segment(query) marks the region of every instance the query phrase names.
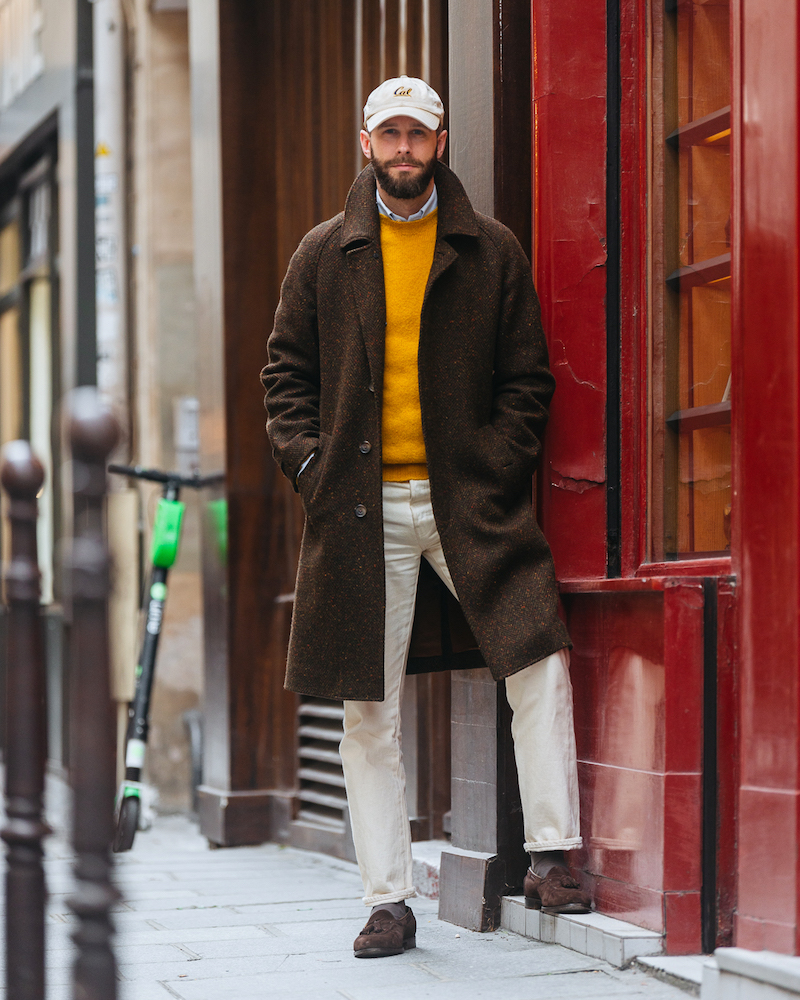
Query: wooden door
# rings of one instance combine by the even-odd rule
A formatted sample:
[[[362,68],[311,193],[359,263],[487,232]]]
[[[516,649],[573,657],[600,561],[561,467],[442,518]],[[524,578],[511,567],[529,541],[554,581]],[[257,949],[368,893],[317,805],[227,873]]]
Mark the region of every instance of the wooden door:
[[[273,801],[254,824],[243,821],[240,834],[220,823],[215,826],[222,841],[279,839],[344,856],[352,856],[338,743],[341,737],[342,704],[292,696],[282,689],[303,514],[297,498],[271,458],[257,376],[266,359],[265,346],[288,260],[306,231],[342,210],[349,187],[364,163],[357,140],[365,97],[384,77],[402,73],[425,75],[446,100],[446,0],[320,0],[314,3],[266,0],[256,5],[220,0],[220,114],[222,155],[227,498],[228,518],[227,613],[217,616],[227,652],[212,669],[225,676],[213,689],[227,691],[230,791],[242,792],[242,802]],[[432,682],[424,682],[412,731],[418,733],[413,781],[420,801],[436,803],[434,816],[426,803],[424,821],[415,825],[420,837],[440,833],[447,802],[425,790],[444,784],[431,775],[444,773],[449,786],[449,746],[430,730],[427,691]],[[436,695],[440,701],[446,684],[439,679]]]

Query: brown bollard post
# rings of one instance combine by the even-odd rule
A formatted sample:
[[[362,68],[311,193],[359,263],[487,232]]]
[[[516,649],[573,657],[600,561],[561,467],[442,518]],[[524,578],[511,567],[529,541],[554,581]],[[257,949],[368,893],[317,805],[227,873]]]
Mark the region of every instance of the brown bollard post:
[[[6,823],[0,834],[8,846],[6,880],[6,995],[15,1000],[45,1000],[45,931],[44,927],[45,885],[42,839],[50,831],[43,821],[43,800],[46,745],[45,674],[40,621],[40,576],[37,554],[37,494],[44,481],[44,469],[26,441],[12,441],[4,448],[0,479],[10,501],[11,559],[4,573],[8,611],[6,701],[5,791]]]
[[[70,776],[73,793],[73,839],[77,887],[68,904],[80,921],[73,937],[77,947],[73,979],[75,1000],[113,1000],[116,996],[116,965],[112,945],[113,929],[110,912],[119,895],[112,883],[111,845],[114,827],[115,761],[115,714],[110,695],[108,621],[109,559],[104,530],[104,499],[107,483],[106,462],[119,437],[118,423],[100,401],[96,389],[85,387],[73,391],[68,398],[66,413],[72,456],[74,535],[67,568],[72,610],[70,653],[71,673],[71,735]]]

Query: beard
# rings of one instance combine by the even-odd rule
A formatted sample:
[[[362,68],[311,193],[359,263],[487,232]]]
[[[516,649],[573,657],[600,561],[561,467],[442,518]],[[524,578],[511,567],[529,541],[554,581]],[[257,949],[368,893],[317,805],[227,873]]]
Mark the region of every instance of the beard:
[[[436,154],[427,162],[408,157],[397,157],[390,160],[381,160],[373,153],[371,162],[379,185],[390,197],[402,200],[412,200],[417,198],[425,192],[434,174],[437,161]],[[397,176],[393,176],[390,172],[389,167],[401,164],[410,164],[421,169],[421,173],[409,175],[404,172]]]

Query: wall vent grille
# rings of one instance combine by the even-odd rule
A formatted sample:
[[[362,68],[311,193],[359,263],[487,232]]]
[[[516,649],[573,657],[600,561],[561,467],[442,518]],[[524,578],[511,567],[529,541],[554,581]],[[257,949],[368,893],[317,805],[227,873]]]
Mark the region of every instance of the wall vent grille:
[[[347,803],[341,757],[339,753],[339,744],[343,735],[343,719],[344,711],[342,703],[302,696],[298,711],[298,758],[299,810],[297,818],[337,833],[345,833]]]

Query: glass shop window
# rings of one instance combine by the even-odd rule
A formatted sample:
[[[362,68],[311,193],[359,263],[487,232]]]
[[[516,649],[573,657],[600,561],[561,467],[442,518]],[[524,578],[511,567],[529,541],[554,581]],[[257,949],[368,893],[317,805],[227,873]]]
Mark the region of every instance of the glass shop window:
[[[26,438],[45,467],[45,484],[39,497],[38,544],[43,604],[53,601],[53,561],[56,515],[54,440],[52,421],[56,387],[54,331],[56,327],[52,288],[55,256],[54,167],[51,159],[45,156],[17,181],[12,194],[0,209],[0,448],[13,439]],[[8,559],[10,542],[7,519],[3,517],[0,547],[3,560]]]
[[[18,279],[20,268],[20,243],[16,204],[10,204],[0,215],[0,450],[6,443],[24,436],[24,413],[25,409],[24,390],[23,348],[20,328]],[[7,517],[7,501],[3,495],[2,523],[0,527],[0,555],[6,565],[10,555],[10,530]]]
[[[730,0],[667,0],[666,9],[656,1],[653,22],[653,45],[650,227],[651,278],[649,351],[651,432],[649,528],[651,560],[658,561],[728,555],[730,545],[731,481],[731,211]]]

